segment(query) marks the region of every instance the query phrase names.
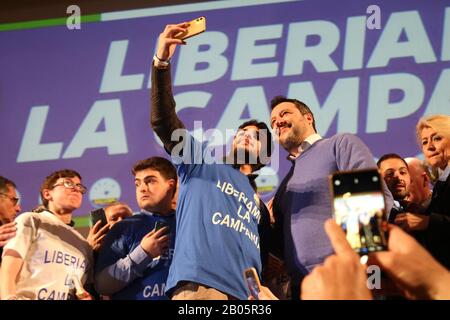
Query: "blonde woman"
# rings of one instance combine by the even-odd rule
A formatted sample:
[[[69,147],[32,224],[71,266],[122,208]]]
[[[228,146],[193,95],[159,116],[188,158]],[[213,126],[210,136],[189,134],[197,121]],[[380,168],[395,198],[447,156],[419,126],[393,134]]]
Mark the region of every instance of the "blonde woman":
[[[400,215],[396,220],[401,227],[408,231],[423,231],[423,245],[432,253],[434,257],[446,267],[450,269],[450,163],[450,115],[433,115],[420,119],[416,127],[416,132],[418,141],[421,147],[427,163],[438,172],[438,177],[433,190],[432,199],[425,215],[421,215],[408,213]]]

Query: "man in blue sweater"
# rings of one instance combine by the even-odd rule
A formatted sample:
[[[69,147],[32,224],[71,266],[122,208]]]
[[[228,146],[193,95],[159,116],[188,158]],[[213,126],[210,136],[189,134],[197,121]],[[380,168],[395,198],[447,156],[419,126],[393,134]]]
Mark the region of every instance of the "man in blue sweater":
[[[324,222],[332,216],[331,196],[329,188],[328,178],[331,173],[338,171],[360,169],[377,168],[370,150],[357,136],[349,134],[337,134],[332,137],[324,139],[316,132],[314,115],[306,104],[298,100],[277,96],[271,102],[272,109],[270,122],[276,139],[284,149],[289,152],[289,160],[292,164],[291,169],[280,185],[275,196],[273,206],[274,214],[277,220],[276,227],[284,239],[284,254],[287,266],[292,278],[292,298],[299,298],[299,282],[316,266],[321,264],[327,256],[333,254],[332,246],[324,230]],[[384,191],[389,212],[392,205],[392,196],[384,184]]]
[[[136,198],[141,211],[115,224],[108,233],[105,238],[99,252],[95,270],[95,282],[96,290],[102,295],[110,296],[114,300],[162,300],[167,299],[164,293],[168,274],[173,254],[175,231],[175,214],[173,207],[172,200],[176,190],[177,178],[175,168],[169,160],[159,157],[154,157],[137,162],[132,171],[135,178]],[[156,228],[157,223],[166,226],[160,229]]]

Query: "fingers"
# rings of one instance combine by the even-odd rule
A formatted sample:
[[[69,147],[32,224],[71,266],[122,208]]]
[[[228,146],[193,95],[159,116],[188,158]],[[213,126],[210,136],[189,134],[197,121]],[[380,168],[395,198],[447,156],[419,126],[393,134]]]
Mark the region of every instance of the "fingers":
[[[15,236],[16,233],[14,232],[10,232],[8,233],[0,234],[0,241],[6,241],[10,239]]]
[[[0,226],[0,234],[4,234],[14,232],[18,231],[17,230],[16,223],[14,222],[10,222],[12,223],[3,224],[5,225]]]
[[[394,221],[396,224],[400,224],[405,222],[406,220],[407,222],[407,215],[405,214],[401,214],[397,215]]]
[[[380,252],[375,252],[370,254],[369,257],[368,264],[380,266],[382,270],[392,277],[394,275],[396,270],[401,270],[402,268],[403,267],[396,265],[398,264],[398,260],[396,258],[396,253],[391,252],[387,251],[378,251]]]
[[[181,24],[177,25],[167,25],[163,32],[163,33],[160,34],[160,39],[171,40],[178,40],[175,43],[179,44],[183,42],[181,39],[177,39],[176,36],[179,34],[184,33],[188,30],[186,29],[188,25],[189,24]]]
[[[104,235],[109,231],[111,225],[107,224],[100,229],[101,221],[98,221],[92,228],[89,233],[90,233],[90,239],[91,237],[93,241],[97,241],[100,237]]]
[[[97,243],[101,243],[105,237],[107,235],[105,234],[104,234],[95,240]]]
[[[0,230],[4,228],[15,227],[17,223],[14,221],[12,222],[11,222],[4,224],[0,226]]]
[[[102,222],[100,221],[102,220],[98,220],[91,228],[90,233],[95,234],[97,233],[100,228]]]
[[[155,232],[155,236],[156,238],[160,238],[166,234],[168,233],[169,229],[169,227],[167,226],[164,227]]]
[[[154,229],[145,235],[144,238],[148,238],[154,236],[156,238],[160,238],[164,235],[166,234],[169,229],[170,228],[166,226],[156,231]]]
[[[101,228],[98,233],[99,235],[103,235],[107,233],[111,227],[111,225],[109,224],[107,224]]]
[[[1,226],[0,229],[0,247],[3,247],[8,241],[10,239],[14,237],[16,233],[17,229],[15,221]]]
[[[189,25],[189,23],[187,22],[181,22],[183,23],[175,24],[167,24],[162,34],[166,34],[168,35],[180,32],[184,32]]]
[[[186,44],[183,40],[177,38],[177,34],[178,35],[185,33],[188,25],[187,23],[183,23],[175,25],[167,25],[163,32],[160,35],[158,40],[157,57],[160,59],[165,61],[171,58],[174,53],[176,46]]]
[[[147,233],[144,237],[144,238],[148,238],[154,235],[152,234],[155,234],[155,230],[151,230],[151,231]]]
[[[325,230],[330,240],[334,250],[337,255],[343,255],[354,254],[354,252],[347,240],[344,231],[336,223],[333,219],[328,219],[325,223]]]
[[[186,43],[186,42],[180,39],[174,38],[166,38],[165,40],[164,38],[166,45],[168,45],[169,46],[174,44],[185,45]]]
[[[403,253],[408,253],[411,251],[417,250],[418,248],[422,248],[414,238],[410,235],[405,232],[397,226],[393,225],[389,225],[388,230],[389,230],[388,249],[392,251]]]

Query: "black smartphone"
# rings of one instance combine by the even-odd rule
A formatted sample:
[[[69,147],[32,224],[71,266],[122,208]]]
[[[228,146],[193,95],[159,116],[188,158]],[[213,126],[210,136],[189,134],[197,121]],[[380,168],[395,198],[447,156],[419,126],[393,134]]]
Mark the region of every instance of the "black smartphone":
[[[108,223],[107,220],[104,208],[99,208],[101,209],[92,210],[90,213],[90,219],[91,227],[95,225],[99,220],[102,221],[100,227],[101,228],[107,224]]]
[[[330,176],[330,180],[334,213],[334,217],[336,221],[346,233],[346,237],[352,248],[362,256],[370,252],[387,250],[387,228],[386,209],[381,177],[376,169],[372,170],[363,170],[340,172],[336,172]]]
[[[165,222],[161,220],[157,220],[159,221],[156,221],[155,226],[154,228],[155,232],[167,226],[168,227],[169,225]]]
[[[249,268],[244,270],[244,278],[246,282],[251,295],[255,300],[259,300],[258,295],[260,291],[261,293],[261,286],[258,275],[255,268]]]

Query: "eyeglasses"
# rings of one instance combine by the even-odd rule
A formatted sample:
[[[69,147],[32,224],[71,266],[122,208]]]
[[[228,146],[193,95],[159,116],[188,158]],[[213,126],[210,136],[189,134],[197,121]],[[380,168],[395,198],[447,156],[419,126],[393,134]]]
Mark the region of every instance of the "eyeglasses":
[[[236,135],[236,138],[241,138],[247,135],[248,136],[256,140],[259,140],[260,136],[260,135],[259,131],[253,130],[239,130]]]
[[[21,198],[13,197],[5,193],[0,193],[0,195],[2,195],[10,199],[14,206],[16,206],[18,203],[20,199]]]
[[[56,184],[52,186],[53,188],[59,186],[63,186],[68,189],[74,189],[82,193],[82,194],[86,193],[87,189],[86,187],[81,184],[76,184],[70,180],[63,180],[63,182]]]

